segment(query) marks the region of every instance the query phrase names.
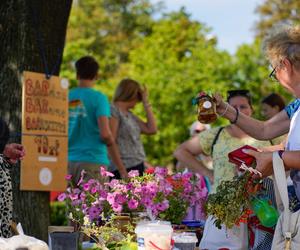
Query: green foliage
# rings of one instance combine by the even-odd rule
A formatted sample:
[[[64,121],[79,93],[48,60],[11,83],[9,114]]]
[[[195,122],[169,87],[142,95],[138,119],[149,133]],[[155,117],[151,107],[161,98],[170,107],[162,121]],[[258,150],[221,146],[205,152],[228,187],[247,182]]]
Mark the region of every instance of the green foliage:
[[[264,2],[257,7],[256,12],[260,16],[260,20],[256,23],[256,29],[259,37],[264,37],[272,27],[276,25],[284,23],[295,24],[300,24],[299,20],[300,0],[288,0],[290,1],[282,0],[264,0]]]
[[[217,47],[217,38],[211,36],[209,28],[201,23],[192,20],[184,10],[163,15],[158,19],[153,19],[153,13],[161,11],[159,5],[151,5],[149,0],[129,0],[125,1],[117,0],[81,0],[73,8],[70,19],[67,44],[64,55],[64,61],[61,74],[71,80],[71,86],[75,86],[74,62],[80,57],[87,54],[94,55],[100,64],[100,79],[96,87],[111,98],[118,83],[122,78],[130,77],[147,86],[150,94],[150,98],[157,121],[159,132],[153,136],[145,136],[143,139],[148,159],[152,164],[169,164],[173,159],[172,154],[178,145],[188,138],[188,126],[197,119],[195,107],[191,105],[191,100],[200,91],[221,92],[226,98],[226,90],[242,88],[251,90],[253,96],[255,116],[260,118],[260,100],[271,92],[276,92],[284,95],[289,102],[290,98],[279,84],[270,81],[268,77],[270,70],[261,50],[261,43],[258,38],[251,44],[246,44],[239,47],[235,55],[231,55],[225,51],[220,51]],[[135,113],[143,117],[144,113],[142,105],[136,105]],[[224,119],[220,119],[213,126],[225,123]],[[265,0],[266,4],[272,0]]]
[[[261,118],[259,113],[260,109],[260,103],[262,98],[273,92],[279,93],[284,96],[288,100],[290,99],[290,95],[286,92],[280,84],[271,80],[268,76],[271,70],[268,66],[268,63],[263,54],[261,48],[261,43],[260,39],[256,39],[253,43],[249,45],[245,44],[239,47],[234,57],[234,73],[232,77],[232,83],[229,88],[236,88],[247,89],[251,91],[253,101],[254,113],[257,118]]]
[[[246,173],[246,174],[240,176],[236,176],[230,181],[222,181],[220,185],[217,188],[217,192],[209,195],[207,202],[205,205],[207,214],[212,215],[215,219],[214,223],[220,230],[223,223],[229,229],[233,227],[239,221],[240,217],[244,214],[246,210],[250,208],[250,198],[248,194],[246,187],[250,179],[250,175]]]
[[[216,48],[216,41],[213,39],[208,39],[208,30],[203,24],[190,20],[187,14],[182,11],[178,13],[172,13],[158,21],[153,27],[152,34],[145,38],[142,45],[130,53],[129,76],[147,85],[155,114],[158,121],[159,133],[152,137],[145,138],[146,153],[151,151],[151,161],[155,163],[155,159],[164,164],[172,159],[172,153],[176,147],[187,135],[188,126],[196,119],[195,109],[192,105],[192,98],[200,91],[204,90],[217,91],[221,91],[229,80],[231,70],[230,65],[232,60],[227,52],[219,52]]]
[[[130,50],[139,44],[139,40],[150,33],[153,21],[151,16],[159,6],[150,4],[150,0],[128,0],[124,1],[116,0],[78,0],[73,6],[69,22],[66,52],[64,64],[67,62],[74,61],[83,55],[90,54],[96,57],[100,65],[101,78],[106,79],[113,76],[117,71],[121,64],[128,61],[128,55]],[[73,58],[68,58],[69,55]]]
[[[66,206],[64,202],[51,202],[50,205],[50,212],[51,210],[50,217],[50,224],[52,225],[59,226],[63,226],[67,225],[67,210]]]

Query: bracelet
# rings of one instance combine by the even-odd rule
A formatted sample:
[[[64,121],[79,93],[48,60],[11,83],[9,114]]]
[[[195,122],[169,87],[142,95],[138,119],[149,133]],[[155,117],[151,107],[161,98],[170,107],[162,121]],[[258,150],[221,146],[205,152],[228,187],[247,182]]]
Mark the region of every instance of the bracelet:
[[[279,150],[278,153],[279,157],[283,160],[283,153],[286,151],[282,150]]]
[[[218,115],[221,116],[221,117],[225,115],[229,107],[229,105],[226,101],[226,106],[225,110],[222,114]]]
[[[236,114],[234,121],[231,122],[230,120],[231,124],[236,124],[239,116],[239,111],[235,106]]]

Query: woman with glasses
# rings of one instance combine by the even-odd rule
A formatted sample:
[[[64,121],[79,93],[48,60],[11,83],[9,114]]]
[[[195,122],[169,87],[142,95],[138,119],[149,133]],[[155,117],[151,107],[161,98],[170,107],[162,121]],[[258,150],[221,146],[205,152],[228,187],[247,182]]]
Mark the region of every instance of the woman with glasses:
[[[285,87],[296,99],[283,110],[267,121],[260,121],[245,115],[228,103],[224,102],[220,96],[216,94],[217,104],[217,112],[225,115],[223,116],[233,122],[247,133],[257,139],[264,140],[268,140],[282,135],[288,133],[287,142],[284,149],[279,147],[277,148],[279,157],[282,158],[286,170],[291,170],[291,177],[293,181],[296,192],[298,198],[300,198],[300,112],[300,26],[294,26],[285,28],[274,33],[265,39],[263,47],[267,57],[272,65],[273,69],[269,77],[275,77],[283,87]],[[256,152],[249,150],[245,151],[256,158],[257,168],[264,176],[268,176],[273,173],[272,158],[272,152]]]
[[[270,146],[270,142],[266,141],[259,141],[251,137],[238,127],[236,125],[234,120],[231,124],[225,127],[217,127],[203,132],[180,145],[175,152],[174,155],[177,159],[191,170],[205,176],[208,176],[213,183],[212,192],[215,192],[217,187],[222,181],[231,180],[237,173],[235,165],[228,161],[228,153],[246,144],[256,147],[265,147]],[[231,229],[227,229],[223,226],[220,231],[214,224],[214,218],[211,216],[207,218],[202,239],[200,245],[200,249],[216,249],[225,248],[233,250],[248,249],[248,236],[247,227],[244,223]],[[250,94],[248,90],[234,90],[228,92],[228,96],[227,100],[229,104],[245,116],[250,117],[253,112]],[[199,161],[195,157],[200,154],[211,155],[213,162],[213,171],[207,168]],[[261,237],[261,242],[257,242],[257,246],[265,247],[270,250],[272,235],[265,236],[265,234]],[[264,183],[266,188],[271,189],[272,183]],[[266,236],[270,240],[265,240]]]

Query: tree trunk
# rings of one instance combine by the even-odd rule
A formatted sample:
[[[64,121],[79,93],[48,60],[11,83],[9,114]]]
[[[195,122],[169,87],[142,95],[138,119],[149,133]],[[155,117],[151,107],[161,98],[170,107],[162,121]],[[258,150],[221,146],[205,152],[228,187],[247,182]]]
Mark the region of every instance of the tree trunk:
[[[21,79],[21,75],[24,70],[45,73],[45,60],[48,66],[50,72],[53,70],[53,75],[58,75],[63,53],[68,19],[72,4],[72,0],[0,0],[0,58],[0,115],[9,123],[11,131],[11,140],[20,142],[21,124],[22,86]],[[49,192],[31,192],[19,190],[20,182],[20,166],[16,165],[12,170],[14,205],[13,217],[16,222],[21,222],[26,234],[33,236],[46,241],[47,239],[47,230],[49,223]],[[41,51],[44,51],[44,60]],[[57,65],[56,69],[53,65]]]

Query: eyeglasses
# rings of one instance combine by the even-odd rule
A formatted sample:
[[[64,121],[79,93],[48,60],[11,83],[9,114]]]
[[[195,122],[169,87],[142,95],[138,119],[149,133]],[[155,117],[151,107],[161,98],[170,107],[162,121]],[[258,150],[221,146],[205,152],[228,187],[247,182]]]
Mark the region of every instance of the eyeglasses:
[[[274,81],[278,82],[278,80],[276,76],[276,71],[278,67],[278,66],[279,65],[275,66],[269,75],[269,78],[273,79],[271,80]]]

